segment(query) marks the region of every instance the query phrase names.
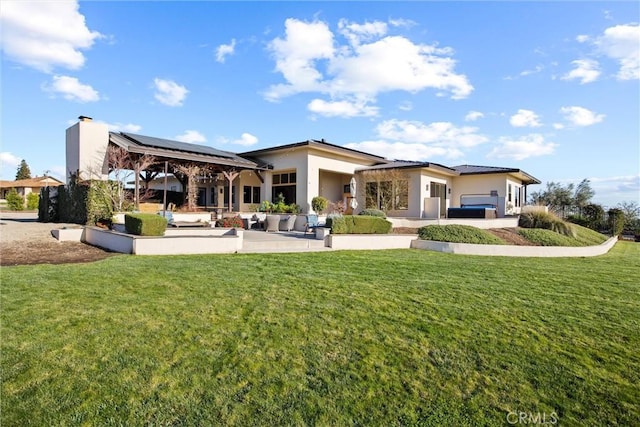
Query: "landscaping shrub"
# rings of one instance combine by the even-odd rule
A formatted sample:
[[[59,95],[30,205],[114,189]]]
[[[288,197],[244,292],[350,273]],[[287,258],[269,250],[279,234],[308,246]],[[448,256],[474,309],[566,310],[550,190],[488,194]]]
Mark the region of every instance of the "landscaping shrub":
[[[216,226],[226,228],[244,228],[244,223],[243,219],[239,216],[235,216],[233,217],[229,217],[220,219],[216,221]]]
[[[519,234],[531,242],[541,246],[587,246],[576,239],[569,236],[563,235],[549,229],[537,228],[523,228],[518,230]]]
[[[386,214],[382,210],[374,209],[364,209],[358,214],[361,215],[366,216],[370,216],[386,218]]]
[[[576,233],[576,238],[578,241],[586,246],[598,245],[606,241],[608,237],[596,231],[589,228],[578,225],[572,225]]]
[[[9,210],[16,211],[20,211],[24,210],[24,198],[19,194],[15,188],[11,188],[6,196],[7,203]]]
[[[328,205],[328,201],[325,197],[319,196],[315,196],[317,197],[313,197],[311,202],[312,208],[316,213],[320,213],[324,211],[327,207]]]
[[[487,231],[470,226],[453,224],[444,226],[436,225],[430,225],[419,228],[418,233],[420,239],[425,240],[439,241],[457,243],[488,244],[493,244],[502,245],[506,243],[501,239]]]
[[[167,226],[167,219],[162,216],[148,213],[138,213],[134,214],[125,214],[125,228],[127,233],[142,236],[163,236]]]
[[[579,215],[569,215],[566,219],[567,221],[584,227],[588,227],[591,223],[591,221],[587,218],[583,216]]]
[[[347,216],[333,217],[326,224],[332,228],[332,234],[387,234],[391,231],[392,223],[383,218],[370,216],[348,215]]]
[[[538,228],[550,230],[563,235],[571,237],[575,237],[576,233],[572,226],[555,215],[551,213],[539,212],[527,212],[529,213],[522,214],[519,219],[519,226],[523,228]]]
[[[34,210],[38,209],[39,203],[39,195],[36,193],[29,193],[27,196],[27,209],[30,210]]]

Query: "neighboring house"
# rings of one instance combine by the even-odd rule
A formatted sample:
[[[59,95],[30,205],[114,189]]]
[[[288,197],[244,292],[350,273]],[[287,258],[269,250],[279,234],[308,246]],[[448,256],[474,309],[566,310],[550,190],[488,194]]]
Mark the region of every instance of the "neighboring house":
[[[43,176],[41,177],[37,177],[26,179],[11,181],[0,181],[0,199],[6,199],[6,196],[12,188],[16,189],[17,193],[26,199],[26,196],[31,193],[35,193],[39,194],[41,188],[49,186],[56,187],[65,183],[49,176]]]
[[[310,140],[241,153],[232,153],[205,146],[127,133],[109,132],[106,125],[94,122],[82,116],[80,122],[67,129],[67,173],[80,172],[81,177],[106,179],[108,174],[106,154],[109,143],[124,148],[134,155],[152,154],[158,161],[154,171],[160,175],[149,182],[149,187],[158,190],[165,189],[164,164],[200,164],[206,166],[206,171],[195,178],[198,191],[198,205],[204,208],[245,212],[255,210],[262,200],[274,201],[281,193],[287,203],[297,203],[305,213],[310,211],[313,197],[322,196],[333,202],[343,200],[347,205],[350,195],[349,183],[352,177],[356,178],[357,212],[365,208],[376,208],[384,210],[388,216],[412,218],[441,218],[447,216],[447,208],[478,204],[496,205],[498,217],[518,213],[526,198],[527,186],[541,182],[521,169],[464,165],[451,167],[429,162],[401,161],[389,160],[376,155],[335,145],[322,140]],[[167,175],[166,187],[167,191],[184,191],[186,180]]]

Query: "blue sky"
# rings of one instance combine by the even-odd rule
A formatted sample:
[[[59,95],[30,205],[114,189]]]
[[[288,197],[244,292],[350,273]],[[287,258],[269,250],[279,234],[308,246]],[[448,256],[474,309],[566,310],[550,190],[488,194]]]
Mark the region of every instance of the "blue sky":
[[[192,2],[40,2],[2,0],[2,111],[0,160],[2,179],[13,179],[20,159],[25,159],[34,174],[50,173],[61,178],[65,166],[64,132],[81,114],[109,124],[112,129],[209,145],[236,153],[309,139],[319,139],[396,159],[432,161],[450,166],[466,164],[518,167],[542,180],[541,190],[547,181],[566,183],[590,179],[598,202],[610,207],[622,201],[640,202],[640,7],[638,2]]]

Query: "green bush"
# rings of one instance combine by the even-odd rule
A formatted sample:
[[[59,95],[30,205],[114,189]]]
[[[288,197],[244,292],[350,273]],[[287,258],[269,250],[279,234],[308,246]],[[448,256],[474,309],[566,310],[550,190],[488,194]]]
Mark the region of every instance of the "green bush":
[[[589,227],[590,223],[591,223],[589,219],[583,216],[579,215],[569,215],[566,220],[569,222],[585,227]]]
[[[569,236],[563,235],[549,229],[537,228],[523,228],[518,230],[519,234],[531,242],[541,246],[587,246],[576,239]]]
[[[392,228],[392,223],[383,218],[369,216],[347,215],[345,216],[336,216],[327,220],[327,226],[330,226],[332,234],[389,234]]]
[[[325,197],[319,196],[317,196],[312,199],[311,204],[312,208],[316,213],[320,213],[324,211],[327,207],[328,205],[328,201]]]
[[[38,193],[32,193],[34,192],[27,194],[27,209],[30,210],[34,210],[38,209],[39,203],[39,197]]]
[[[358,214],[361,215],[366,216],[370,216],[386,218],[386,214],[382,210],[374,209],[364,209]]]
[[[471,226],[451,224],[442,226],[438,225],[430,225],[419,228],[418,233],[420,239],[425,240],[439,241],[457,243],[488,244],[504,245],[506,243],[501,239],[487,231]]]
[[[20,211],[24,210],[24,197],[19,194],[15,188],[11,188],[6,196],[7,203],[9,210],[16,211]]]
[[[625,222],[624,213],[621,209],[613,208],[607,211],[608,216],[607,221],[608,226],[611,231],[611,236],[617,236],[621,234],[624,228]]]
[[[127,233],[142,236],[163,236],[167,226],[167,219],[162,216],[148,213],[138,213],[134,214],[125,214],[125,228]]]
[[[521,215],[519,219],[519,226],[523,228],[537,228],[550,230],[563,235],[576,238],[576,233],[572,225],[564,221],[552,213],[538,212],[530,212]]]

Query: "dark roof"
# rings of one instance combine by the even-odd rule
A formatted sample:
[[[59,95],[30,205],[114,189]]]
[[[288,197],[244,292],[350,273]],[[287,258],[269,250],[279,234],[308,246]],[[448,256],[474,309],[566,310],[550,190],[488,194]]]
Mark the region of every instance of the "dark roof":
[[[153,137],[121,132],[109,132],[109,141],[128,150],[127,151],[132,152],[189,161],[208,163],[234,167],[254,169],[258,168],[257,164],[234,153],[217,149],[212,147]]]
[[[429,162],[408,161],[404,160],[395,160],[387,163],[358,169],[362,171],[367,170],[396,169],[415,168],[429,168],[433,169],[438,170],[444,173],[454,175],[460,174],[455,170],[451,168],[437,163]]]
[[[460,165],[452,167],[462,175],[494,174],[500,174],[502,173],[518,175],[520,179],[522,179],[523,183],[530,184],[540,184],[541,181],[529,174],[517,168],[471,165]]]
[[[284,150],[306,146],[335,150],[342,152],[349,155],[354,155],[358,157],[365,157],[377,162],[388,162],[385,158],[380,156],[338,145],[327,142],[323,140],[308,140],[299,142],[262,149],[241,153],[238,154],[243,157],[249,157],[251,158],[276,151]]]

